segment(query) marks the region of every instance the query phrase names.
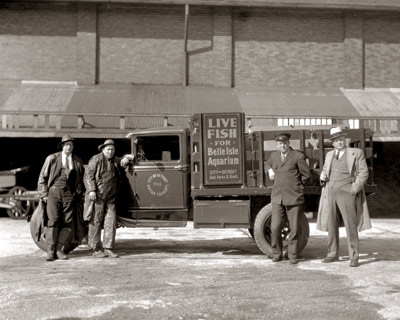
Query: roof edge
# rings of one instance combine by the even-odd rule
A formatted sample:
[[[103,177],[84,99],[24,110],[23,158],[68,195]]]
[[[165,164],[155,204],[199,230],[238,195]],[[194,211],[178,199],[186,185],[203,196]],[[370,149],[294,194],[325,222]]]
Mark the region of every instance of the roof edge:
[[[48,2],[59,3],[63,2],[86,3],[109,3],[130,4],[154,4],[177,5],[182,5],[213,6],[238,7],[262,7],[285,8],[301,8],[334,9],[357,10],[400,10],[400,5],[399,1],[393,0],[380,0],[378,5],[374,0],[359,0],[355,1],[343,0],[305,0],[301,1],[289,0],[255,0],[251,1],[243,0],[230,0],[228,4],[226,0],[48,0]],[[42,0],[14,0],[11,2],[45,2]]]

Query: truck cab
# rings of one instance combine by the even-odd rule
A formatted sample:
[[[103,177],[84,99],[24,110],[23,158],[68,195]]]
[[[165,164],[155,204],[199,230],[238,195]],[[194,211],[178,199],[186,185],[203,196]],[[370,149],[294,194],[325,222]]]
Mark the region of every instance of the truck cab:
[[[126,171],[126,173],[131,191],[131,196],[124,214],[120,222],[124,225],[140,227],[178,227],[185,226],[188,219],[189,207],[189,183],[190,171],[188,129],[180,127],[165,127],[139,131],[130,133],[127,137],[131,139],[131,145],[132,153],[135,159]]]

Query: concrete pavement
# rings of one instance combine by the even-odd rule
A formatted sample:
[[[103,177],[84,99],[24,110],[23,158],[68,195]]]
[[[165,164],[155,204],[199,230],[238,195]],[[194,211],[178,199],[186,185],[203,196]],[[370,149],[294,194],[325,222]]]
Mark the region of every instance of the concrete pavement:
[[[45,254],[36,247],[30,237],[29,224],[23,221],[0,218],[0,264],[6,267],[0,274],[8,276],[19,273],[11,272],[10,265],[27,269],[20,272],[32,272],[29,261],[34,261],[38,268],[54,270],[60,278],[64,268],[65,277],[69,277],[86,266],[104,268],[112,266],[136,280],[146,275],[142,270],[149,272],[149,263],[160,272],[169,264],[173,270],[179,268],[190,277],[190,272],[201,270],[208,273],[198,274],[192,279],[173,274],[168,281],[168,270],[163,271],[165,278],[157,282],[184,290],[187,283],[199,278],[212,280],[207,290],[215,291],[224,280],[215,273],[235,278],[235,273],[230,274],[230,269],[236,268],[243,273],[244,281],[250,281],[252,288],[257,287],[260,269],[271,273],[272,278],[264,280],[277,286],[267,288],[285,296],[279,287],[283,280],[292,281],[290,275],[303,278],[298,279],[299,283],[304,283],[320,296],[314,296],[316,302],[327,304],[322,308],[329,308],[328,300],[332,298],[332,303],[341,305],[332,306],[332,312],[342,311],[341,319],[353,319],[356,315],[361,319],[377,319],[366,306],[377,311],[381,319],[400,319],[400,219],[372,219],[373,228],[360,234],[360,268],[349,268],[344,227],[340,231],[340,261],[325,265],[319,260],[326,255],[326,233],[315,230],[315,221],[310,222],[310,239],[302,254],[304,258],[296,267],[284,262],[277,264],[263,257],[245,229],[192,229],[192,222],[185,228],[161,229],[157,230],[140,228],[136,229],[122,228],[117,231],[116,251],[121,255],[120,260],[94,261],[84,244],[72,252],[70,261],[49,263],[44,262]],[[7,279],[9,296],[24,299],[24,294],[28,295],[26,300],[21,300],[22,306],[29,302],[34,291],[43,292],[40,282],[25,278],[17,280]],[[94,304],[89,311],[65,310],[65,314],[87,318],[104,313],[101,319],[106,319],[119,300],[115,300],[102,311],[96,310]],[[135,308],[143,308],[143,303],[151,309],[166,299],[160,290],[156,300],[135,300]],[[71,293],[75,290],[83,290],[82,283],[87,275],[83,273],[78,276],[77,288],[73,289],[74,279],[63,281],[70,281]],[[3,296],[1,304],[6,313],[0,314],[0,319],[10,310],[15,310]],[[284,319],[286,314],[291,312],[289,308],[280,314],[272,313],[272,318]],[[320,313],[312,315],[307,314],[301,319],[319,319]],[[30,286],[27,293],[20,290],[21,281]],[[314,297],[306,288],[299,288],[300,292],[308,297]],[[354,298],[364,300],[360,307],[354,304]],[[39,309],[44,319],[54,319]],[[300,310],[305,302],[294,300]],[[234,289],[227,283],[223,293]],[[236,287],[236,295],[241,294],[245,296],[240,287]],[[326,314],[324,318],[335,319],[335,314]],[[94,290],[91,286],[84,294],[88,295]],[[101,297],[111,290],[105,287]],[[357,308],[361,308],[366,311],[357,314]],[[320,284],[311,281],[313,275]],[[52,288],[58,292],[62,293],[62,288]],[[355,295],[348,296],[349,288]],[[288,303],[294,298],[287,295]],[[351,305],[346,305],[345,301],[353,301]],[[117,277],[119,282],[124,283],[122,278]],[[277,275],[281,275],[282,279],[276,279]],[[56,278],[50,280],[55,285]],[[116,284],[109,284],[113,289]],[[320,294],[327,294],[326,299]],[[310,306],[315,301],[309,301]],[[292,286],[286,283],[287,288]],[[77,297],[77,301],[83,300]],[[103,286],[98,284],[99,289]]]

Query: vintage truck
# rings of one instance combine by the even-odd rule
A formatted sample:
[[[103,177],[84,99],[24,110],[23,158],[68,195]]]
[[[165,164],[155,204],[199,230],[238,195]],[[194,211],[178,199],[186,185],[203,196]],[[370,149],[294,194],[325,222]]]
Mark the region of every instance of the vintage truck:
[[[246,228],[262,252],[271,258],[270,234],[271,212],[270,197],[273,183],[264,169],[264,164],[275,149],[275,136],[280,132],[291,132],[291,147],[304,153],[312,173],[312,180],[304,187],[305,201],[304,212],[317,212],[321,189],[319,178],[319,171],[323,164],[326,153],[332,146],[327,138],[329,134],[329,128],[308,129],[276,128],[272,130],[245,132],[245,117],[243,113],[206,113],[192,115],[189,128],[181,127],[167,127],[139,130],[132,132],[127,135],[131,142],[131,150],[134,160],[126,170],[126,180],[120,194],[118,217],[118,225],[124,227],[148,227],[152,228],[185,227],[188,221],[193,221],[194,228]],[[346,129],[348,145],[363,149],[368,163],[370,174],[365,190],[368,195],[375,192],[372,169],[374,156],[372,139],[373,131],[366,129]],[[309,222],[303,214],[300,224],[299,251],[303,250],[309,238]],[[32,236],[39,247],[45,249],[43,234],[37,235],[39,219],[34,213],[31,222]],[[282,228],[282,239],[287,237],[289,230],[287,222]],[[70,251],[79,244],[80,238],[76,236],[70,247]]]

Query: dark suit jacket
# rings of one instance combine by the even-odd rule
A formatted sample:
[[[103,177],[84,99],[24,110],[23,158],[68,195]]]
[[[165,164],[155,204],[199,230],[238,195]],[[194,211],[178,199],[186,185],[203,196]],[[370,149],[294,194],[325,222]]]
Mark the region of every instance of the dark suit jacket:
[[[62,167],[61,152],[57,152],[48,156],[45,160],[39,176],[38,183],[38,190],[41,198],[43,197],[47,197],[49,188],[50,188],[58,177]],[[73,154],[72,153],[72,158],[75,170],[77,174],[74,182],[74,186],[76,194],[81,194],[84,190],[83,181],[84,167],[82,162],[80,158]]]
[[[275,174],[275,178],[272,191],[271,202],[275,204],[292,205],[296,205],[304,203],[304,185],[309,181],[311,176],[309,168],[305,160],[303,153],[290,149],[284,161],[282,163],[280,150],[273,152],[265,165],[265,170],[268,171],[271,167]]]

